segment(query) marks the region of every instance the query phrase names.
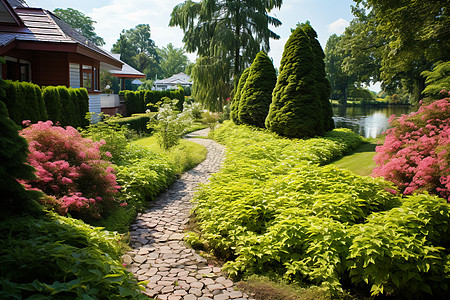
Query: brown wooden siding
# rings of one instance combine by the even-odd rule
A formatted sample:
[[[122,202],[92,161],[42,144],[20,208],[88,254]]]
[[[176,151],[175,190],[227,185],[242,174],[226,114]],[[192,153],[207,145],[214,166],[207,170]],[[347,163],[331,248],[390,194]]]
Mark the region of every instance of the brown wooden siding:
[[[62,85],[69,86],[69,69],[67,53],[47,52],[38,52],[33,55],[32,66],[32,81],[37,84],[41,86],[53,86]]]

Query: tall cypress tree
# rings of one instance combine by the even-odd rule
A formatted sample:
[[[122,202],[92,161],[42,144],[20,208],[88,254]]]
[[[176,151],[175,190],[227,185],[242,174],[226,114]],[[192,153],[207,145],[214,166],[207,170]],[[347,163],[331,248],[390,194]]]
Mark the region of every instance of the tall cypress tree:
[[[273,94],[272,101],[265,124],[268,129],[286,137],[297,138],[311,137],[317,135],[324,134],[323,116],[314,74],[314,54],[311,48],[310,39],[299,26],[292,34],[285,45],[280,66],[280,73]]]
[[[266,119],[272,99],[272,93],[276,83],[276,72],[272,62],[265,52],[259,51],[250,68],[249,74],[240,96],[240,102],[238,114],[239,121],[244,124],[252,125],[264,128]]]
[[[300,25],[305,33],[307,34],[310,39],[311,48],[314,54],[314,74],[316,82],[317,91],[318,91],[322,108],[323,118],[324,127],[325,131],[330,131],[334,129],[334,124],[332,107],[329,99],[331,91],[331,86],[329,81],[326,76],[324,59],[325,57],[323,50],[317,38],[318,37],[316,32],[307,21],[305,24]]]
[[[230,118],[235,124],[239,124],[238,111],[239,111],[240,99],[242,91],[243,88],[247,79],[250,69],[251,68],[246,68],[248,69],[245,69],[239,80],[236,91],[235,95],[231,104]]]

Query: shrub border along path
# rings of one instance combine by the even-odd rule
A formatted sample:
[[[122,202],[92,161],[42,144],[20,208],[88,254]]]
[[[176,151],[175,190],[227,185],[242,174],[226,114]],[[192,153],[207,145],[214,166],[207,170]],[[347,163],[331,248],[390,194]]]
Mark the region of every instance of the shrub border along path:
[[[185,173],[163,194],[159,196],[150,209],[138,215],[136,221],[131,227],[131,245],[133,250],[123,257],[128,269],[141,281],[148,281],[145,292],[151,297],[163,300],[192,300],[249,299],[248,295],[236,290],[233,282],[225,277],[220,268],[207,264],[207,260],[196,253],[183,242],[184,232],[189,221],[191,206],[190,201],[199,183],[206,183],[212,174],[218,172],[225,156],[225,147],[211,140],[196,137],[208,135],[208,128],[186,135],[187,139],[202,145],[206,147],[208,151],[206,159],[196,167]]]

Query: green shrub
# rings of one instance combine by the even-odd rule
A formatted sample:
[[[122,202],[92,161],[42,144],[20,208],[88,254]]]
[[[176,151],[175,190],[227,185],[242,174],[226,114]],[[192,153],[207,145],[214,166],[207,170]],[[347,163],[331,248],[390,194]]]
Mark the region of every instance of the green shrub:
[[[101,121],[90,125],[80,132],[83,137],[91,139],[91,140],[101,142],[102,146],[99,148],[103,159],[108,160],[116,164],[120,164],[123,158],[124,152],[126,152],[129,145],[129,140],[134,134],[124,125],[122,125],[117,121],[122,119],[120,117],[105,116],[101,115]]]
[[[81,103],[80,103],[78,95],[75,89],[69,87],[68,91],[71,103],[72,103],[74,109],[73,114],[73,119],[71,124],[70,125],[76,128],[81,127],[82,123],[85,118],[85,115],[81,115]]]
[[[24,119],[23,116],[25,108],[24,109],[24,105],[26,105],[19,100],[16,85],[12,81],[8,80],[1,80],[1,87],[4,92],[0,95],[1,99],[5,104],[10,118],[12,120],[17,124],[21,124]]]
[[[401,207],[371,215],[365,224],[356,225],[350,230],[351,242],[347,259],[347,263],[351,280],[354,284],[367,287],[373,295],[400,295],[407,298],[431,297],[444,299],[450,283],[450,274],[449,270],[450,262],[448,253],[445,249],[449,247],[450,209],[445,200],[427,195],[418,195],[405,198]]]
[[[329,100],[331,91],[331,86],[329,81],[327,78],[325,70],[325,63],[324,61],[325,55],[321,46],[317,38],[318,37],[316,32],[311,26],[308,21],[300,26],[310,39],[311,48],[313,52],[314,56],[314,66],[313,71],[316,83],[316,87],[319,94],[320,102],[323,115],[323,122],[325,131],[330,131],[334,129],[333,111]]]
[[[47,115],[44,102],[42,100],[41,92],[40,88],[36,85],[26,82],[19,82],[18,81],[11,83],[16,86],[17,94],[17,104],[12,105],[18,105],[22,111],[20,123],[24,120],[29,120],[33,123],[36,123],[38,121],[43,121],[47,119]]]
[[[261,51],[257,55],[252,64],[247,78],[245,84],[240,93],[240,99],[238,113],[239,122],[243,124],[253,125],[261,128],[265,128],[265,120],[267,116],[272,99],[272,92],[276,83],[276,72],[272,62],[265,52]]]
[[[148,201],[154,200],[159,194],[172,184],[176,177],[175,166],[172,164],[163,156],[136,146],[128,147],[127,151],[122,159],[126,162],[116,168],[117,181],[121,188],[119,197],[138,211],[143,209],[148,205]]]
[[[178,90],[172,91],[169,90],[165,91],[124,91],[122,94],[125,99],[126,106],[127,110],[127,116],[138,113],[144,113],[148,108],[152,111],[157,111],[158,109],[156,104],[161,101],[162,98],[167,97],[171,99],[178,99],[177,108],[179,111],[183,111],[184,98],[185,96],[183,88],[179,88]]]
[[[113,121],[115,122],[121,126],[122,126],[126,125],[129,129],[134,130],[138,133],[142,133],[145,132],[150,133],[154,129],[150,128],[147,128],[147,125],[151,118],[153,114],[135,114],[134,116],[128,117],[120,118]]]
[[[12,120],[8,118],[6,107],[2,101],[0,101],[0,146],[0,161],[2,162],[0,165],[0,183],[1,203],[3,208],[0,213],[1,218],[13,214],[21,214],[28,211],[37,212],[40,210],[38,203],[39,193],[28,191],[16,180],[31,180],[35,178],[34,172],[34,168],[27,163],[27,157],[29,152],[28,148],[28,144],[26,140],[18,134],[18,126]],[[5,92],[4,87],[0,87],[0,94],[2,97]]]
[[[161,147],[166,150],[178,144],[181,137],[185,133],[187,128],[192,124],[193,120],[192,115],[189,109],[186,109],[181,112],[177,109],[178,100],[175,99],[163,98],[163,103],[159,108],[158,112],[148,125],[149,128],[154,128]]]
[[[7,299],[133,299],[148,299],[140,291],[139,287],[132,274],[126,271],[120,260],[121,251],[120,236],[97,228],[93,228],[78,220],[50,214],[42,218],[23,217],[9,218],[0,222],[0,254],[0,298]]]
[[[48,115],[46,109],[45,103],[42,94],[42,89],[37,85],[33,85],[34,91],[37,100],[39,119],[40,121],[44,121],[48,120]]]
[[[48,119],[54,122],[55,123],[61,120],[62,116],[62,107],[58,91],[56,87],[52,86],[48,86],[43,89],[43,97],[48,115]]]
[[[60,102],[62,107],[61,120],[61,125],[64,126],[68,126],[74,124],[76,124],[77,120],[77,116],[78,114],[76,110],[75,104],[71,101],[73,100],[70,96],[68,88],[64,86],[57,86],[56,88],[58,92],[60,98]]]
[[[246,68],[243,72],[239,80],[234,97],[231,104],[230,118],[235,124],[239,124],[239,117],[238,119],[239,114],[239,110],[241,95],[242,91],[247,79],[248,75],[250,71],[250,68]]]
[[[78,95],[79,106],[80,112],[80,116],[82,120],[81,125],[82,126],[84,127],[89,125],[90,121],[85,117],[86,115],[89,111],[89,96],[87,90],[84,88],[77,88],[76,91]]]
[[[322,107],[316,85],[316,77],[314,73],[315,63],[315,56],[311,48],[310,39],[300,27],[297,27],[286,43],[280,66],[280,71],[267,118],[265,122],[267,128],[283,136],[294,138],[312,137],[316,135],[322,135],[325,129],[324,128]]]

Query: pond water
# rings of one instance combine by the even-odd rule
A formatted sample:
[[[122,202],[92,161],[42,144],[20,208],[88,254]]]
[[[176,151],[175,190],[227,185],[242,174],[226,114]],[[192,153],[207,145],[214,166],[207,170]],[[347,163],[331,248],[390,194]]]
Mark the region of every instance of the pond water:
[[[390,127],[388,120],[393,113],[399,116],[402,114],[408,114],[418,109],[418,107],[408,106],[369,107],[346,107],[341,106],[337,107],[333,107],[334,119],[336,128],[342,127],[351,129],[363,137],[367,138],[371,137],[374,138],[380,135]]]

